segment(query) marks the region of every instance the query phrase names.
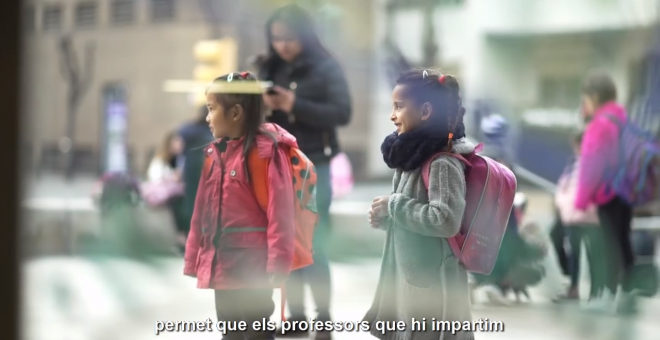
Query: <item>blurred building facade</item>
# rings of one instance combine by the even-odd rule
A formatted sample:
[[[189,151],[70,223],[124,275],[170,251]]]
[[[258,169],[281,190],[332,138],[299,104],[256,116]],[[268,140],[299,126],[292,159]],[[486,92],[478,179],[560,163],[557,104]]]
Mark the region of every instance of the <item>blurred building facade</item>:
[[[596,67],[607,69],[613,76],[619,88],[620,101],[628,103],[644,91],[644,63],[652,44],[659,16],[660,0],[439,0],[434,2],[433,28],[439,52],[435,66],[459,77],[468,109],[467,124],[472,123],[469,106],[477,100],[495,98],[511,111],[501,113],[520,117],[525,111],[541,109],[556,109],[574,117],[579,105],[581,80],[589,69]],[[405,57],[414,65],[424,61],[424,6],[410,6],[388,12],[387,8],[398,1],[381,0],[376,12],[382,23],[376,28],[381,40],[389,33]],[[388,88],[382,85],[374,96],[373,124],[376,128],[371,138],[370,170],[372,174],[389,172],[382,164],[378,148],[383,136],[392,131],[391,123],[377,112],[389,111]]]
[[[354,110],[351,125],[340,130],[342,145],[353,163],[358,178],[388,177],[392,172],[384,166],[380,152],[380,141],[393,130],[389,118],[393,68],[391,45],[410,66],[438,67],[459,77],[468,110],[476,100],[495,98],[509,110],[503,113],[520,117],[526,112],[541,109],[554,109],[574,114],[579,104],[579,85],[588,69],[598,66],[608,69],[616,79],[622,101],[627,102],[643,91],[644,58],[654,33],[653,25],[658,19],[658,0],[364,0],[299,0],[310,9],[319,25],[323,40],[344,66],[353,97]],[[57,45],[64,34],[70,35],[78,57],[82,60],[85,44],[95,44],[92,80],[82,98],[76,119],[75,149],[80,159],[78,170],[92,172],[100,171],[105,134],[103,91],[108,85],[121,84],[127,87],[128,121],[128,144],[131,168],[135,171],[143,171],[151,151],[158,146],[163,135],[197,114],[189,95],[163,92],[162,85],[168,79],[191,79],[194,66],[193,46],[199,40],[230,36],[239,42],[239,68],[248,69],[248,58],[265,50],[264,22],[274,8],[294,1],[284,0],[25,0],[24,80],[25,144],[25,152],[33,165],[40,168],[57,168],[61,145],[57,144],[66,133],[68,85],[61,71],[61,57]],[[467,124],[474,123],[468,111]]]
[[[143,172],[154,148],[159,146],[164,135],[198,114],[190,95],[163,92],[163,82],[172,79],[192,79],[194,65],[193,45],[200,40],[231,36],[239,42],[239,65],[241,69],[250,68],[246,60],[265,49],[264,22],[273,9],[290,1],[248,0],[244,1],[206,0],[28,0],[24,6],[24,86],[23,110],[25,114],[24,145],[27,165],[48,171],[61,168],[62,138],[66,135],[68,83],[62,69],[62,55],[58,47],[63,36],[70,36],[78,62],[83,69],[86,44],[94,45],[91,80],[82,96],[75,121],[74,148],[77,172],[96,173],[102,169],[105,140],[109,123],[105,120],[104,90],[116,85],[125,87],[127,94],[127,145],[129,152],[129,168],[137,172]],[[350,125],[340,131],[343,147],[355,162],[358,174],[366,166],[362,160],[367,151],[362,131],[368,130],[369,94],[372,55],[371,36],[371,1],[355,2],[343,0],[327,5],[322,2],[313,2],[309,5],[323,28],[321,32],[328,45],[344,65],[354,100],[354,118]],[[355,34],[355,30],[363,30],[363,34]]]
[[[146,150],[160,144],[163,135],[185,120],[192,118],[196,111],[185,101],[162,92],[161,83],[170,78],[190,78],[193,64],[192,46],[197,40],[208,38],[209,29],[193,1],[156,0],[152,1],[71,1],[35,0],[25,6],[24,37],[24,112],[28,113],[25,134],[36,166],[59,168],[59,141],[64,135],[67,122],[67,99],[69,88],[61,65],[63,56],[57,47],[63,35],[71,36],[78,62],[82,67],[85,45],[93,43],[94,49],[90,83],[81,99],[76,119],[75,152],[79,158],[80,172],[98,171],[104,126],[102,88],[114,84],[124,84],[128,91],[128,144],[131,158],[138,170],[142,170]]]

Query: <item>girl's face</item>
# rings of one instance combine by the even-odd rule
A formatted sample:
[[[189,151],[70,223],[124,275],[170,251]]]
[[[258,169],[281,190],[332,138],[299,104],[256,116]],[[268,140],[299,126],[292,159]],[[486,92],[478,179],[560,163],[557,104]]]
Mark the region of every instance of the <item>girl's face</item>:
[[[405,91],[405,85],[397,85],[392,92],[392,110],[390,118],[395,125],[397,134],[401,134],[412,131],[419,127],[423,122],[429,118],[432,113],[432,106],[427,102],[420,107],[414,103],[412,99],[407,97]]]
[[[183,142],[180,136],[176,135],[171,139],[170,144],[170,153],[173,155],[178,155],[182,153],[183,151]]]
[[[584,119],[588,121],[592,118],[597,109],[597,102],[595,97],[584,94],[582,96],[581,110]]]
[[[206,120],[212,133],[215,138],[222,138],[226,137],[233,138],[237,138],[241,136],[241,121],[243,114],[243,110],[239,105],[235,105],[228,110],[225,110],[223,106],[218,101],[216,94],[212,93],[207,93],[206,97],[207,99],[208,114]]]
[[[283,23],[279,22],[274,22],[271,26],[270,31],[272,42],[272,46],[280,58],[287,62],[292,62],[299,56],[302,51],[302,46],[296,34],[287,26]]]

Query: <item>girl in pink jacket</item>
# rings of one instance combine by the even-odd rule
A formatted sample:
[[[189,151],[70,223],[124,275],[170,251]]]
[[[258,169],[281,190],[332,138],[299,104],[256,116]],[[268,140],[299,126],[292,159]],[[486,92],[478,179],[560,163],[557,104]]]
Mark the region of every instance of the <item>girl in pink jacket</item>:
[[[617,166],[620,134],[619,128],[612,118],[624,123],[628,119],[625,108],[616,102],[617,96],[615,84],[609,75],[602,73],[593,73],[587,79],[583,87],[582,110],[584,120],[588,121],[581,148],[581,166],[579,171],[575,207],[584,212],[590,205],[595,204],[604,234],[607,250],[603,255],[607,256],[608,270],[605,289],[601,297],[591,305],[593,309],[628,313],[634,311],[634,301],[632,292],[632,283],[629,278],[634,262],[634,257],[630,237],[633,209],[622,199],[610,191],[606,174]],[[613,304],[619,283],[623,288],[618,305]],[[622,268],[623,274],[617,269]]]
[[[580,167],[580,151],[583,133],[578,133],[574,139],[574,151],[576,158],[560,178],[555,195],[555,203],[562,226],[566,228],[570,245],[570,256],[568,266],[571,281],[567,293],[559,299],[574,300],[579,300],[579,291],[578,286],[579,280],[581,244],[585,243],[589,264],[591,283],[590,299],[598,298],[602,292],[603,286],[603,279],[602,242],[602,237],[596,205],[591,204],[583,211],[576,208],[575,203]]]
[[[231,329],[235,329],[234,322],[245,321],[247,325],[246,331],[241,333],[234,332],[225,334],[223,339],[271,340],[275,339],[275,329],[253,329],[253,322],[269,319],[274,311],[273,288],[280,287],[289,275],[294,255],[295,228],[294,219],[294,192],[290,162],[286,147],[298,147],[295,138],[274,124],[264,124],[263,100],[259,92],[252,94],[239,93],[252,85],[256,86],[256,78],[248,72],[225,75],[216,79],[207,94],[208,117],[207,122],[216,141],[205,147],[204,151],[207,161],[199,183],[190,230],[185,251],[184,274],[197,278],[197,288],[214,290],[217,317],[219,321],[231,322]],[[268,209],[262,209],[252,189],[247,166],[248,152],[253,148],[257,148],[260,156],[269,159],[268,178]]]

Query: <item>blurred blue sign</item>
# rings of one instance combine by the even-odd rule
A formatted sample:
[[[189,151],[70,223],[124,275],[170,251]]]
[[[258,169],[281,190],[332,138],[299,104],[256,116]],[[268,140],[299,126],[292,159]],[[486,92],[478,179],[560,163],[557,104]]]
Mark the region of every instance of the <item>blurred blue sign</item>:
[[[127,145],[128,131],[128,117],[129,113],[128,109],[126,89],[124,85],[119,83],[113,83],[105,86],[103,90],[103,114],[104,116],[102,130],[102,172],[128,172],[128,149]]]

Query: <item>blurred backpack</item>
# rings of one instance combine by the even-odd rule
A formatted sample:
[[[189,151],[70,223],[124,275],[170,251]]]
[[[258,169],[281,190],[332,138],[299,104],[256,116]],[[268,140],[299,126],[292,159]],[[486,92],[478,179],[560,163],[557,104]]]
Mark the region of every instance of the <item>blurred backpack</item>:
[[[619,127],[619,162],[617,167],[608,174],[611,189],[633,207],[644,206],[660,199],[660,146],[657,139],[650,133],[642,129],[636,124],[628,120],[623,121],[612,115],[608,114],[604,116]]]
[[[140,190],[143,200],[151,207],[156,208],[164,206],[173,198],[184,194],[185,184],[177,181],[160,181],[158,182],[144,182],[140,184]]]
[[[442,152],[430,157],[424,164],[422,168],[422,177],[428,191],[429,185],[430,165],[438,156],[445,155],[455,158],[465,165],[466,193],[466,205],[462,223],[458,234],[448,240],[454,254],[468,271],[473,273],[489,275],[493,270],[512,210],[517,184],[515,175],[505,166],[487,157],[476,154],[483,148],[480,143],[472,153],[463,155],[454,153]]]
[[[300,149],[286,146],[278,145],[287,149],[293,177],[295,207],[295,234],[294,253],[291,271],[313,265],[313,242],[314,230],[319,218],[316,206],[316,196],[317,174],[314,165]],[[253,192],[262,210],[267,212],[268,206],[268,177],[269,159],[260,157],[256,145],[250,150],[248,161],[248,169]],[[286,292],[284,284],[281,288],[281,319],[285,321]],[[213,158],[207,157],[203,169],[203,174],[207,174],[210,170]]]
[[[316,207],[316,194],[317,174],[313,164],[301,150],[281,145],[279,147],[286,148],[293,177],[295,204],[295,245],[294,256],[291,271],[308,266],[313,263],[312,252],[314,230],[319,219]],[[261,158],[258,153],[258,149],[255,145],[250,151],[248,161],[248,169],[254,194],[262,210],[267,212],[268,206],[268,177],[269,159]],[[209,173],[213,158],[207,157],[204,163],[203,174]]]

